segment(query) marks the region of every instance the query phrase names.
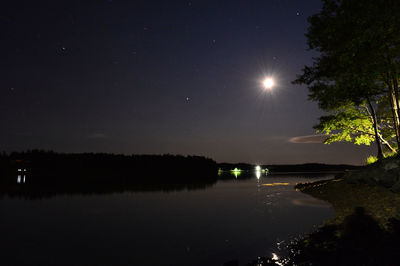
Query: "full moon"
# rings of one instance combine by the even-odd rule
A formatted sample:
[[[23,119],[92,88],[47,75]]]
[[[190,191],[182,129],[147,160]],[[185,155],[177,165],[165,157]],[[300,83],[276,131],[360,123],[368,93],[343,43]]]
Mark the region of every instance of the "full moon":
[[[263,82],[264,88],[267,89],[271,89],[274,85],[274,80],[271,78],[266,78]]]

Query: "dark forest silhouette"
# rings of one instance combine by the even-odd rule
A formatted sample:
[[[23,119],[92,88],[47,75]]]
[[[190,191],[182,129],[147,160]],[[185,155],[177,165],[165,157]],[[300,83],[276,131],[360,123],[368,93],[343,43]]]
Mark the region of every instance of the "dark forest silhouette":
[[[10,196],[22,196],[30,198],[41,197],[46,197],[58,194],[79,194],[108,193],[130,191],[171,191],[187,189],[203,189],[215,183],[217,179],[217,165],[215,161],[201,156],[161,155],[128,155],[96,153],[67,154],[49,151],[34,150],[25,152],[4,153],[0,155],[0,194],[4,195],[6,193]]]

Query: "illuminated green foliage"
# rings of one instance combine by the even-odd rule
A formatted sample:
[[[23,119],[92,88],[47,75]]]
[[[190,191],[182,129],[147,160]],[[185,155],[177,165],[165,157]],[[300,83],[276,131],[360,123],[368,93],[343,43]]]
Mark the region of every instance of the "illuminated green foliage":
[[[373,122],[370,118],[367,109],[348,104],[332,111],[330,115],[320,117],[320,123],[314,127],[319,133],[323,133],[329,136],[324,143],[329,144],[335,142],[342,141],[351,142],[358,145],[370,145],[375,139],[373,127]]]
[[[367,165],[372,164],[378,161],[378,158],[375,156],[371,156],[373,155],[369,156],[366,160]]]
[[[375,140],[377,145],[379,158],[383,158],[381,144],[385,145],[392,153],[399,144],[400,128],[398,101],[399,97],[398,87],[400,68],[400,17],[400,1],[386,0],[323,0],[323,7],[319,13],[308,18],[310,26],[306,35],[309,48],[318,52],[319,56],[314,59],[314,64],[305,67],[294,83],[306,85],[310,91],[309,99],[318,102],[320,108],[328,112],[328,115],[320,118],[320,124],[315,127],[318,131],[329,135],[326,143],[342,141],[368,145]]]

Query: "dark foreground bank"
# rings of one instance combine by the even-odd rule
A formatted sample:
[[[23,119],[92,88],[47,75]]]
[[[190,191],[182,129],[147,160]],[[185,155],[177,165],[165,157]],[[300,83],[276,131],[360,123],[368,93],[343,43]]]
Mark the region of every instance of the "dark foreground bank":
[[[398,194],[398,187],[400,178],[400,158],[394,157],[365,167],[353,172],[348,172],[335,179],[296,185],[297,189],[316,198],[329,202],[332,206],[336,213],[336,217],[327,221],[318,230],[293,241],[286,246],[287,255],[284,259],[276,260],[269,258],[261,258],[248,265],[399,265],[400,243],[400,194]]]

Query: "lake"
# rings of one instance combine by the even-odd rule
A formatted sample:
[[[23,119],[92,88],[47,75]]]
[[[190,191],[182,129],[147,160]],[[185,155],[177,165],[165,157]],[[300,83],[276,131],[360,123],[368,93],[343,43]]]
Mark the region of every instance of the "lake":
[[[0,265],[221,265],[226,261],[238,260],[240,265],[245,265],[259,256],[269,256],[273,253],[279,254],[278,246],[281,242],[310,231],[324,220],[334,216],[333,210],[325,203],[294,190],[293,186],[299,182],[309,182],[333,177],[330,175],[319,175],[311,177],[298,174],[289,175],[254,177],[242,180],[236,179],[218,181],[215,185],[196,190],[166,191],[129,191],[121,193],[83,194],[63,194],[41,199],[33,199],[4,195],[0,199]]]

